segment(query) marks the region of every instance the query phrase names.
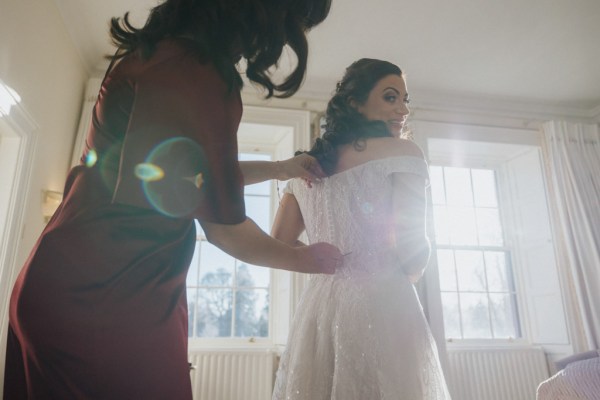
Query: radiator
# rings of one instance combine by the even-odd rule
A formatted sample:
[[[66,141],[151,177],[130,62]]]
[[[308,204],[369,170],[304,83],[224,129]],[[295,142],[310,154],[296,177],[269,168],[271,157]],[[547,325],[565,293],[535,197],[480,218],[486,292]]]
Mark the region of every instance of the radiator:
[[[194,400],[270,400],[273,388],[276,363],[276,353],[268,350],[260,351],[202,351],[189,353],[189,361],[192,365],[191,376],[193,395]]]
[[[542,349],[530,348],[523,349],[483,349],[479,350],[469,349],[448,349],[449,365],[448,384],[453,400],[535,400],[537,386],[543,381],[549,377],[549,373],[545,355]]]

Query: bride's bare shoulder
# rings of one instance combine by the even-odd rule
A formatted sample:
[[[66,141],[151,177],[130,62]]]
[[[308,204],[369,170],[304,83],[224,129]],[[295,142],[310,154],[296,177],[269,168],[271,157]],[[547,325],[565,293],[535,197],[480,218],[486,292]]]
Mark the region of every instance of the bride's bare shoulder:
[[[409,156],[421,158],[425,158],[423,152],[417,144],[410,140],[387,137],[382,138],[375,138],[367,139],[365,151],[369,153],[370,158],[376,159],[381,158],[399,156]]]

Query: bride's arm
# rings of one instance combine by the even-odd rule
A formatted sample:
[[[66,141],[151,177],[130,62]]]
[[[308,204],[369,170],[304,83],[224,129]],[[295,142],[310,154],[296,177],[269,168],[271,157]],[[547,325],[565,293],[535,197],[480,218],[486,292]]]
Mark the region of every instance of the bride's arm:
[[[414,174],[404,173],[393,173],[393,180],[394,193],[393,198],[393,208],[396,238],[396,256],[404,272],[409,276],[410,280],[414,283],[422,277],[430,256],[430,243],[426,231],[426,203],[425,178]]]
[[[304,222],[301,214],[299,205],[294,195],[289,193],[285,193],[282,198],[271,230],[271,236],[279,240],[292,246],[304,246],[304,244],[298,240],[305,228]]]

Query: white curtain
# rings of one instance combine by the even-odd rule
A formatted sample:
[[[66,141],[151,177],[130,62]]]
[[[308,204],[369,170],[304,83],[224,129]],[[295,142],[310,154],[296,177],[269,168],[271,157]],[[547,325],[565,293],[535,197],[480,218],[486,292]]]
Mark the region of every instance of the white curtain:
[[[564,282],[565,293],[578,315],[573,316],[580,324],[582,343],[574,343],[577,351],[600,348],[600,135],[598,125],[575,123],[560,121],[550,121],[542,125],[542,146],[547,176],[550,203],[559,253],[559,265]]]

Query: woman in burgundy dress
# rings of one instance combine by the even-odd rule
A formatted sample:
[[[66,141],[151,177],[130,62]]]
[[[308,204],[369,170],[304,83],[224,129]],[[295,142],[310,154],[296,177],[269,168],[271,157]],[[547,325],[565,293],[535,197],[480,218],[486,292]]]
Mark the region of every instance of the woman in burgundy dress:
[[[259,162],[238,164],[236,134],[242,111],[240,92],[242,82],[236,66],[241,57],[247,61],[246,77],[265,88],[268,96],[288,97],[297,91],[304,77],[307,54],[306,31],[324,20],[330,9],[330,0],[168,0],[153,9],[143,29],[131,27],[126,16],[112,20],[111,37],[119,49],[101,87],[81,163],[69,172],[64,192],[64,200],[39,239],[16,282],[11,298],[4,394],[4,399],[192,399],[187,357],[187,309],[185,281],[195,242],[194,219],[198,219],[209,241],[235,257],[249,263],[310,273],[331,273],[341,255],[336,247],[323,243],[295,248],[271,238],[245,216],[243,185],[268,179],[315,178],[316,161],[306,155],[277,163]],[[294,71],[281,84],[271,82],[267,70],[275,65],[286,43],[297,54],[298,62]]]

